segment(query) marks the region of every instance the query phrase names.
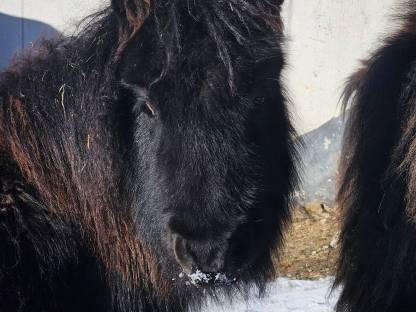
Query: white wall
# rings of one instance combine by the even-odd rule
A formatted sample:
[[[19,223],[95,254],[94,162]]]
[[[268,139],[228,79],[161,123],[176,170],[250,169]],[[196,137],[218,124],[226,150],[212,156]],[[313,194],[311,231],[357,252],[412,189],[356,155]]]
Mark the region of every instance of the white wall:
[[[384,33],[389,33],[388,26],[393,24],[390,17],[394,12],[393,8],[402,0],[286,0],[284,10],[286,32],[289,37],[288,47],[289,67],[286,74],[290,93],[294,102],[296,115],[295,121],[299,131],[304,132],[315,128],[329,119],[339,114],[339,108],[338,101],[341,94],[345,80],[359,66],[359,60],[365,58],[371,50],[378,46]]]
[[[315,128],[339,113],[338,101],[345,79],[357,66],[359,59],[365,57],[369,50],[377,46],[380,42],[379,38],[385,33],[389,22],[388,16],[393,13],[392,6],[404,0],[286,0],[284,7],[284,14],[287,34],[289,38],[288,44],[289,64],[286,74],[289,89],[294,104],[295,122],[300,132],[304,132]],[[42,21],[50,24],[61,31],[68,32],[73,31],[75,22],[97,8],[104,7],[109,0],[0,0],[0,12]]]

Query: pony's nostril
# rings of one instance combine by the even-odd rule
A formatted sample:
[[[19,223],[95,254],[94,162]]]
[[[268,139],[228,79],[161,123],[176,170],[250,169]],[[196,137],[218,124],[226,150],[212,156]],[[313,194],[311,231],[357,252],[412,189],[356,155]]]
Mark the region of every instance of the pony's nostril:
[[[225,258],[226,242],[220,244],[210,241],[188,241],[179,235],[174,235],[174,247],[175,257],[186,273],[191,273],[193,270],[198,269],[206,273],[221,272],[224,268]]]
[[[173,237],[173,241],[174,251],[176,259],[186,273],[191,273],[193,268],[193,261],[190,255],[187,250],[187,246],[186,241],[182,236],[178,235],[174,235]]]

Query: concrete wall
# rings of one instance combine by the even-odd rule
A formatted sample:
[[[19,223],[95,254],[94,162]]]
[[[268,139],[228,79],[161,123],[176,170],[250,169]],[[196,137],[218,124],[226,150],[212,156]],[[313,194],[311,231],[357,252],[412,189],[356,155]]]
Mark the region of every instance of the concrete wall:
[[[393,6],[404,0],[285,0],[284,14],[288,44],[289,66],[285,75],[294,105],[294,120],[300,132],[305,132],[315,128],[339,113],[338,100],[346,77],[357,67],[359,59],[365,57],[370,49],[374,49],[379,43],[389,24],[389,17],[393,12]],[[0,0],[0,12],[20,17],[42,21],[61,31],[68,33],[72,32],[77,21],[91,12],[107,4],[109,0]]]
[[[393,8],[403,0],[290,0],[285,2],[284,11],[286,30],[289,39],[288,43],[289,67],[286,74],[289,89],[295,108],[296,115],[294,119],[300,132],[304,132],[315,128],[329,119],[339,114],[339,108],[338,101],[342,91],[345,80],[359,66],[359,60],[366,57],[368,53],[379,45],[384,34],[389,32],[389,27],[393,24],[390,17],[393,13]]]

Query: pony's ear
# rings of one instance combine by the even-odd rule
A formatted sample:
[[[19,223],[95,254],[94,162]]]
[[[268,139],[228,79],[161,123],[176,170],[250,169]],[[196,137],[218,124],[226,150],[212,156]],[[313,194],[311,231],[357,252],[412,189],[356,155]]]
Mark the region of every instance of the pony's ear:
[[[120,56],[121,52],[124,50],[128,43],[141,27],[148,16],[149,16],[153,0],[111,0],[111,6],[114,13],[118,20],[119,24],[119,45],[117,51],[117,56]]]

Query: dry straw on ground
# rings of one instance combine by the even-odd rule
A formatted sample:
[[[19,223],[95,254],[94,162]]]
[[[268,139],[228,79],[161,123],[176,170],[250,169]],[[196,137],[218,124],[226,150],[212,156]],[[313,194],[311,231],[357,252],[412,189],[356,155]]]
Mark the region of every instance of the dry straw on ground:
[[[337,235],[339,226],[335,208],[327,207],[318,203],[312,203],[296,209],[293,223],[288,230],[286,237],[286,242],[279,265],[279,272],[280,276],[299,279],[317,279],[333,275],[337,250]]]

